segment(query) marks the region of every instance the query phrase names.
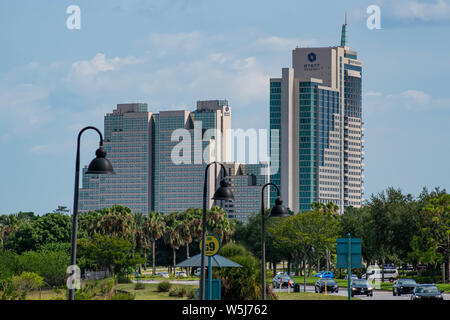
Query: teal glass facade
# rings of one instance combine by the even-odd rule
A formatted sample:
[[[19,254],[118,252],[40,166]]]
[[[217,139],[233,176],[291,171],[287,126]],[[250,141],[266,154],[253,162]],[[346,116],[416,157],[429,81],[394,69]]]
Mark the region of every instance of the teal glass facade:
[[[281,117],[281,81],[272,80],[270,83],[270,163],[270,168],[278,168],[277,172],[271,172],[270,181],[280,187],[280,193],[281,191],[281,170],[280,172],[281,164]],[[270,203],[272,207],[277,196],[277,192],[274,188],[270,188]]]

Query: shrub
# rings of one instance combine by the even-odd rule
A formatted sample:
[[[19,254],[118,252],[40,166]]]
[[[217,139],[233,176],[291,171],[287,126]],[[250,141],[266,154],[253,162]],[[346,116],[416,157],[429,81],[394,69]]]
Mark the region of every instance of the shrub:
[[[145,289],[145,284],[141,282],[137,282],[136,284],[135,282],[134,290],[140,290]]]
[[[195,299],[196,291],[196,289],[191,289],[193,288],[187,290],[186,298],[187,297],[189,299]]]
[[[37,252],[32,251],[26,252],[19,256],[18,257],[18,264],[17,268],[19,273],[26,271],[36,273],[43,277],[45,282],[51,286],[65,284],[66,276],[66,271],[67,267],[70,263],[70,257],[68,252],[62,251],[49,251],[45,250]]]
[[[11,279],[8,279],[4,280],[0,280],[0,300],[25,300],[26,296],[26,292],[19,292],[15,286],[14,285]]]
[[[112,295],[110,299],[113,300],[133,300],[135,299],[135,295],[131,294],[132,293],[117,292],[113,295]]]
[[[187,292],[186,288],[182,287],[174,287],[170,290],[169,295],[169,296],[182,297],[183,297],[187,296]]]
[[[128,284],[132,283],[132,281],[128,276],[124,275],[118,275],[117,278],[117,282],[120,284]]]
[[[113,278],[108,278],[100,281],[100,293],[103,295],[109,295],[113,293],[113,289],[115,284],[115,279]]]
[[[0,279],[7,279],[13,276],[17,271],[17,262],[18,256],[15,252],[11,251],[0,251]]]
[[[44,285],[43,278],[37,274],[32,272],[23,272],[21,275],[12,277],[12,283],[16,289],[20,294],[25,299],[28,292],[28,291],[33,290],[40,288]]]
[[[166,281],[163,281],[159,283],[157,289],[158,292],[169,292],[169,291],[171,287],[172,286],[170,282]]]
[[[242,246],[234,243],[230,243],[221,248],[221,254],[231,260],[241,265],[241,268],[220,268],[215,271],[215,276],[221,280],[222,284],[222,300],[256,300],[261,298],[261,278],[260,261],[253,256],[249,251]],[[276,295],[267,286],[267,299],[277,299]]]

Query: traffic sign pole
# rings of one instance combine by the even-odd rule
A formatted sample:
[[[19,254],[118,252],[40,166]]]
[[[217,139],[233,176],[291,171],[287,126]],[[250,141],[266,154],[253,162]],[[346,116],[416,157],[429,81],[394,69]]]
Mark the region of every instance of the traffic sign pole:
[[[347,234],[348,240],[348,269],[347,273],[348,281],[348,300],[351,300],[351,257],[352,253],[351,250],[351,237],[350,233]]]
[[[209,300],[212,300],[212,256],[208,256],[208,269],[209,275],[208,273],[209,290]]]
[[[209,299],[203,299],[206,300],[212,300],[212,256],[216,255],[219,251],[221,247],[221,243],[219,238],[218,237],[211,234],[210,234],[205,237],[205,255],[208,256],[208,288],[204,289],[208,289],[209,295]],[[203,241],[200,241],[200,247],[202,251],[203,245]]]

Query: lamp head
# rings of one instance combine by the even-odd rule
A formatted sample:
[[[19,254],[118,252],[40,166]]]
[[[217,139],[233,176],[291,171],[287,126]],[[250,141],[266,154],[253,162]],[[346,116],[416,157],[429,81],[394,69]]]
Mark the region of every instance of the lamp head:
[[[228,184],[225,180],[221,180],[220,182],[220,186],[216,191],[212,199],[215,200],[221,201],[222,200],[230,200],[230,201],[234,200],[234,196],[231,190],[229,183]]]
[[[111,163],[110,162],[106,157],[107,152],[100,145],[100,147],[96,152],[96,158],[92,160],[88,167],[86,174],[115,174],[114,170]]]
[[[286,207],[282,205],[282,201],[279,197],[275,200],[275,204],[270,213],[270,217],[278,217],[285,218],[290,216]]]

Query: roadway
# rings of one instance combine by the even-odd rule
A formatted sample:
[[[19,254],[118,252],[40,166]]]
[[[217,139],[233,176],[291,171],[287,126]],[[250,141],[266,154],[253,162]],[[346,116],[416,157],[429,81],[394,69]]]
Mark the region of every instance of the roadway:
[[[403,295],[399,296],[393,296],[392,291],[374,290],[372,297],[368,297],[364,295],[358,295],[353,297],[363,300],[410,300],[410,294]],[[338,293],[326,293],[332,295],[338,295],[347,297],[348,293],[346,287],[340,287]],[[315,293],[314,286],[308,285],[306,287],[306,292],[310,292]],[[450,300],[450,293],[443,293],[444,300]],[[273,292],[288,292],[288,289],[274,289]],[[300,289],[302,293],[304,291],[304,287],[301,283]],[[290,292],[293,293],[293,289],[290,289]]]
[[[374,290],[372,297],[368,297],[364,295],[358,295],[354,297],[363,300],[410,300],[410,294],[403,295],[399,296],[393,296],[392,291],[378,290]],[[192,285],[198,285],[200,281],[196,280],[170,280],[169,282],[173,284]],[[326,293],[332,295],[338,295],[347,297],[347,287],[340,287],[338,293]],[[156,284],[161,282],[164,280],[139,280],[139,282]],[[315,293],[314,286],[310,285],[306,285],[306,292]],[[444,300],[450,300],[450,293],[443,293]],[[288,292],[288,289],[273,289],[274,292]],[[302,293],[304,288],[303,284],[300,284],[300,290]],[[290,289],[290,292],[293,293],[293,289]],[[134,279],[133,282],[137,282]]]

